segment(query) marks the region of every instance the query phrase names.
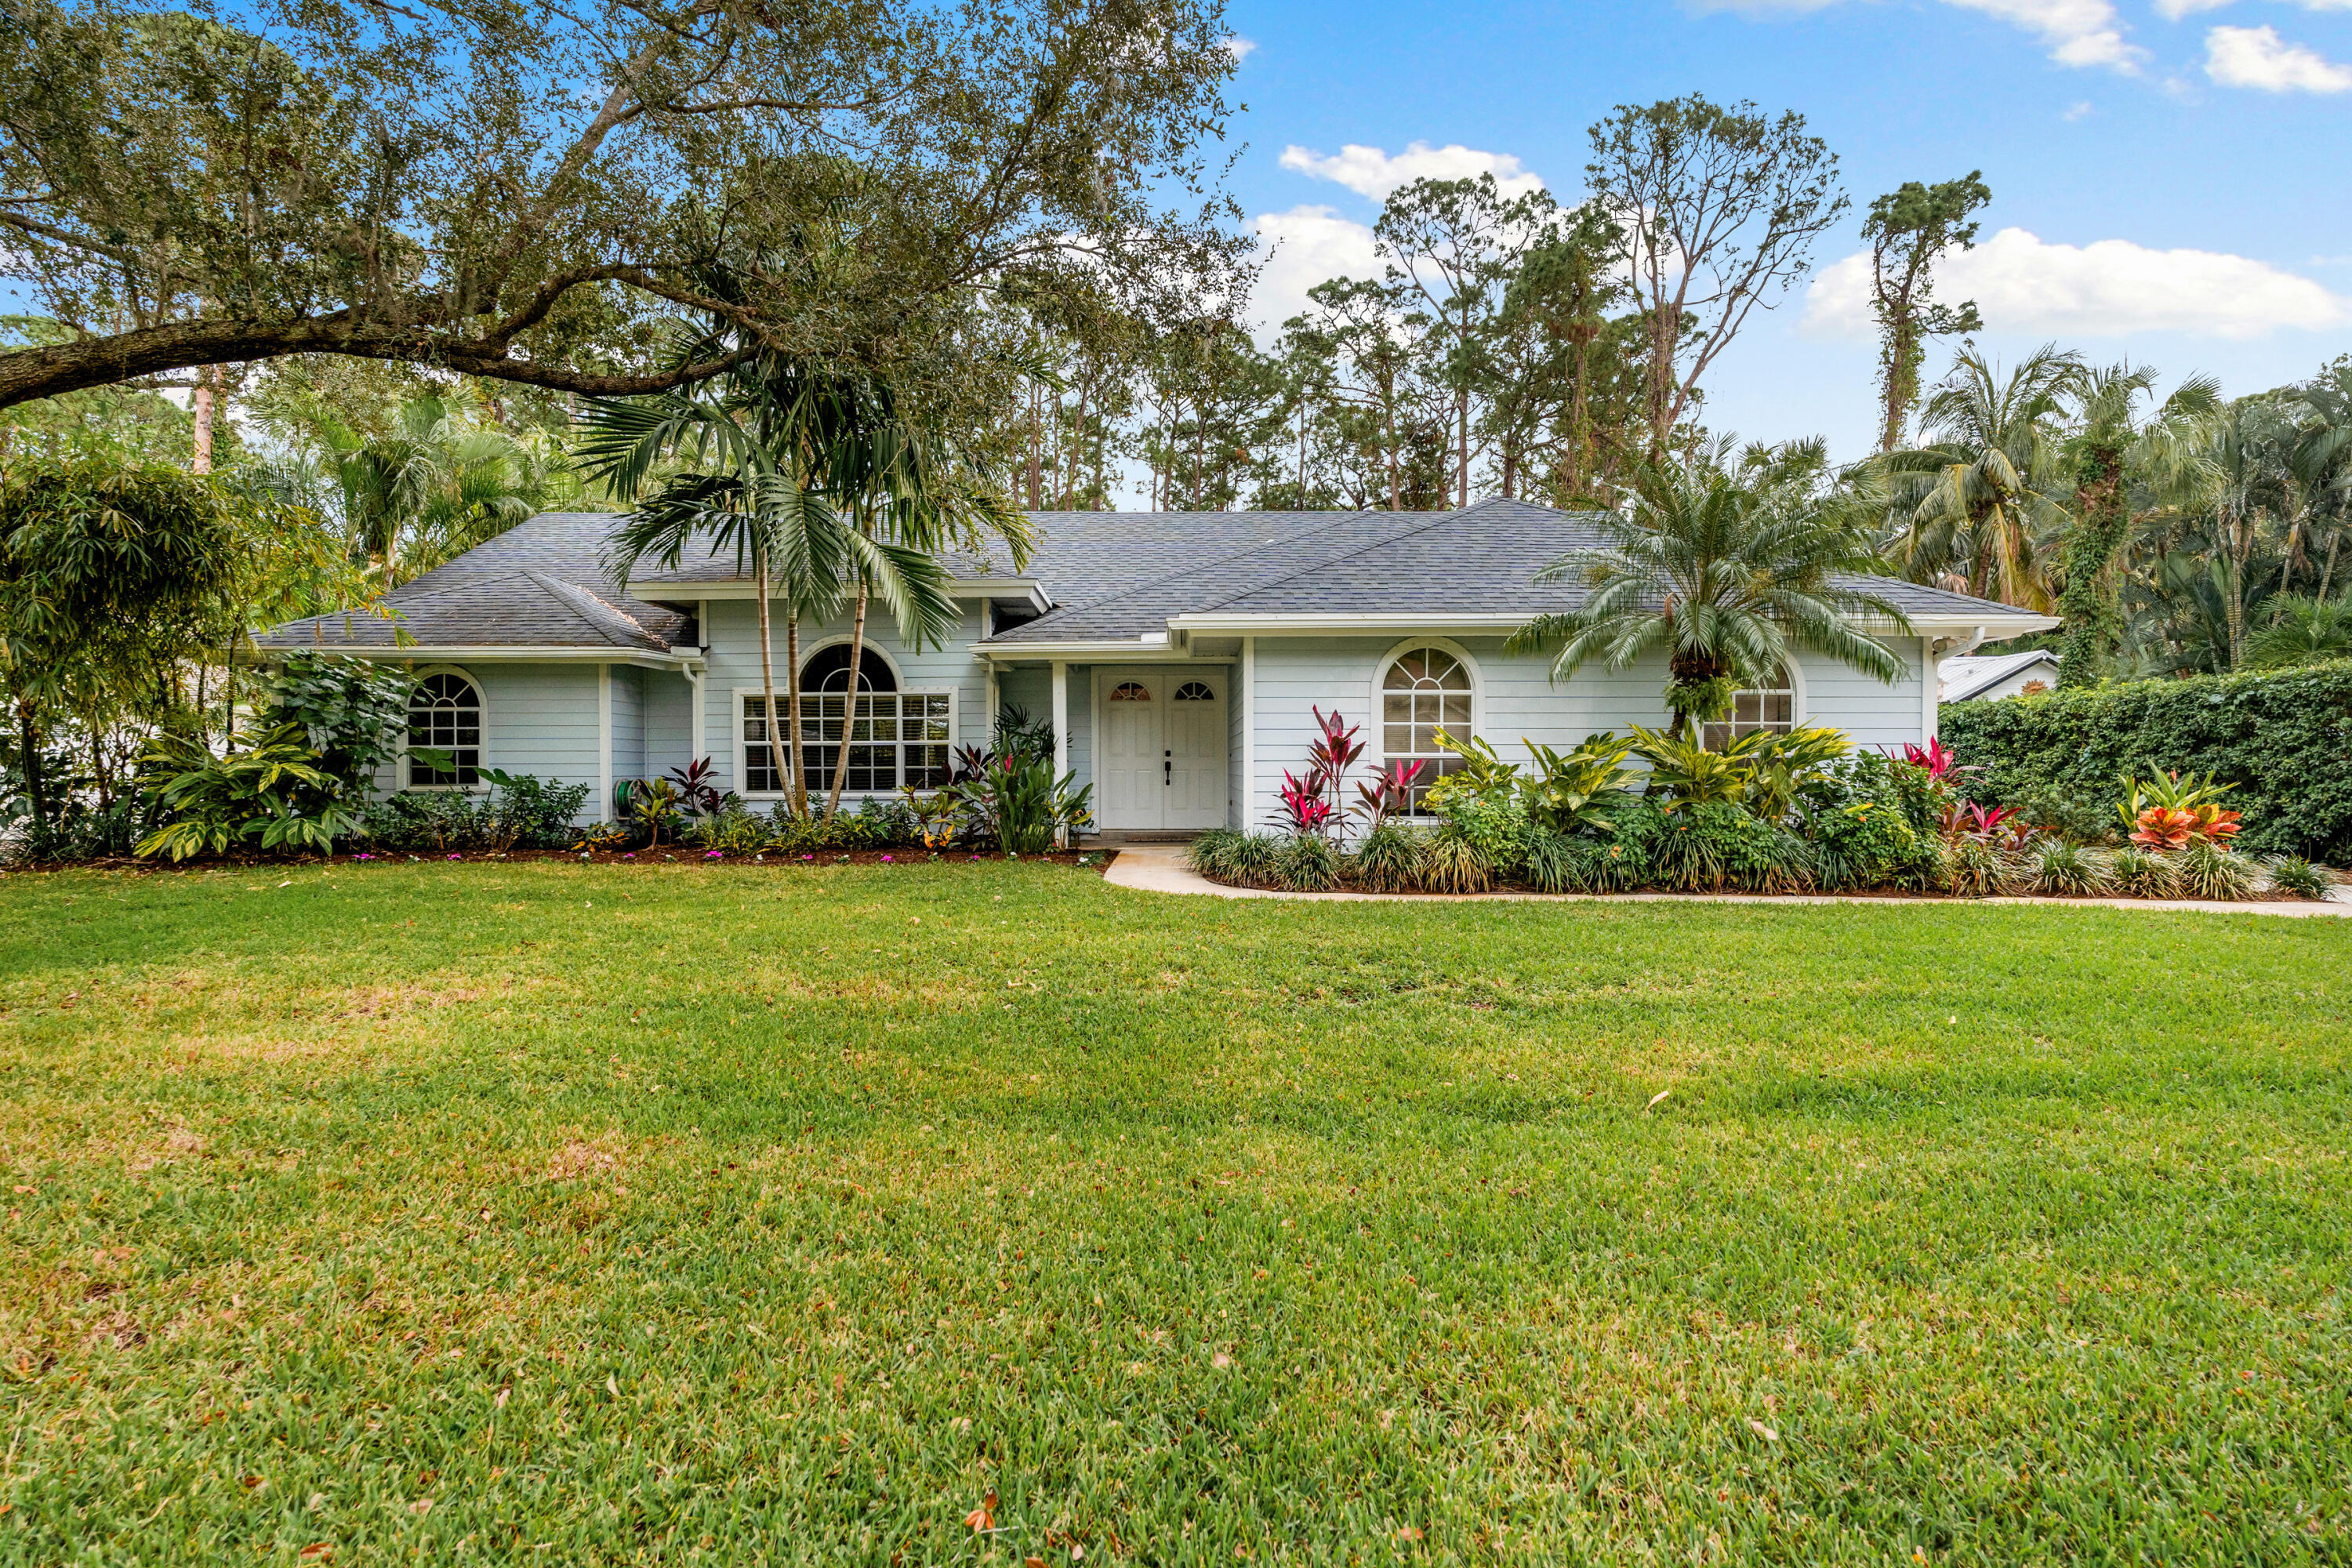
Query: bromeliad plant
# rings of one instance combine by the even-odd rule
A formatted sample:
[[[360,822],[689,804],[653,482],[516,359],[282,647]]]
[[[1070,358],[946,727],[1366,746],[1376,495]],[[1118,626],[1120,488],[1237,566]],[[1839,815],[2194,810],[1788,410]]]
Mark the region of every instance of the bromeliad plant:
[[[2179,850],[2198,842],[2225,845],[2241,831],[2240,812],[2221,808],[2219,798],[2237,786],[2232,784],[2216,784],[2210,771],[2201,780],[2191,774],[2185,783],[2178,771],[2158,771],[2152,779],[2125,778],[2127,799],[2116,808],[2132,841],[2152,850]]]

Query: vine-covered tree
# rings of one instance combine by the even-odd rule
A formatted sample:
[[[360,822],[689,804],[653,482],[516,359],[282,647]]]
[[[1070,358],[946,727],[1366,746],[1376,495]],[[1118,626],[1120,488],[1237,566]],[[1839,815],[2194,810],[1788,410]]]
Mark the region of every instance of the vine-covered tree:
[[[1881,332],[1879,452],[1892,452],[1900,445],[1907,420],[1920,395],[1919,374],[1927,338],[1979,331],[1983,324],[1973,300],[1951,307],[1934,300],[1934,268],[1951,249],[1970,249],[1979,227],[1969,216],[1991,199],[1979,170],[1964,177],[1929,186],[1912,181],[1873,201],[1862,230],[1870,247],[1874,312]]]

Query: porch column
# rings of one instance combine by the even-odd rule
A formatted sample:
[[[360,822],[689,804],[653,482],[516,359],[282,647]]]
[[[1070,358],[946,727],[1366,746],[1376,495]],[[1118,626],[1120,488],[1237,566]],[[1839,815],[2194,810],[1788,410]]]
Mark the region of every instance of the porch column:
[[[688,765],[708,756],[707,716],[704,680],[705,668],[697,662],[687,667],[686,673],[691,689],[690,742],[691,752]]]
[[[599,764],[596,821],[614,821],[614,736],[613,676],[611,664],[597,665],[598,686]]]
[[[1939,721],[1939,680],[1937,668],[1936,639],[1930,636],[1920,637],[1922,658],[1923,704],[1921,745],[1925,746],[1937,735]]]
[[[1052,719],[1055,733],[1055,767],[1057,779],[1069,773],[1067,663],[1056,659],[1051,665],[1051,688]]]
[[[1240,674],[1243,737],[1242,758],[1243,779],[1239,805],[1241,818],[1239,828],[1244,832],[1252,831],[1257,819],[1255,800],[1256,782],[1256,736],[1255,692],[1255,636],[1243,637]]]
[[[985,665],[985,710],[981,742],[984,747],[992,745],[998,717],[1002,710],[1000,686],[1000,668],[992,658]]]

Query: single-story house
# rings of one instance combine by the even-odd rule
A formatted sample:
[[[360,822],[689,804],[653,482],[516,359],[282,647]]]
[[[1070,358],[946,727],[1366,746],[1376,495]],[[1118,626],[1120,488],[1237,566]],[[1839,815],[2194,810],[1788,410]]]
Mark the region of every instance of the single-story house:
[[[995,714],[1014,706],[1053,723],[1057,767],[1093,787],[1094,815],[1104,831],[1180,831],[1269,822],[1286,771],[1303,773],[1318,709],[1363,726],[1367,764],[1440,756],[1433,732],[1477,733],[1514,754],[1522,737],[1565,748],[1594,731],[1665,722],[1664,660],[1614,672],[1594,665],[1554,684],[1544,655],[1504,653],[1506,637],[1537,613],[1573,606],[1582,588],[1532,581],[1542,567],[1601,541],[1589,518],[1514,500],[1489,500],[1458,510],[1428,512],[1037,512],[1035,552],[1019,572],[1000,551],[950,563],[962,626],[943,647],[901,647],[887,612],[870,617],[845,786],[850,798],[947,783],[955,746],[987,743]],[[405,753],[383,769],[380,788],[467,788],[480,766],[593,784],[592,812],[612,814],[616,784],[710,758],[718,784],[758,804],[782,799],[785,778],[767,742],[754,584],[731,550],[616,583],[604,563],[610,514],[541,514],[388,595],[397,618],[337,614],[279,626],[259,639],[265,655],[310,647],[408,665],[418,677],[409,742],[455,753],[457,777]],[[1774,684],[1739,695],[1737,730],[1820,721],[1874,747],[1924,742],[1937,724],[1938,657],[1945,649],[2049,627],[2049,618],[1925,585],[1873,578],[1870,584],[1906,611],[1913,630],[1891,639],[1906,667],[1892,686],[1815,653],[1798,656]],[[799,630],[813,792],[840,761],[849,628],[847,615]],[[772,644],[782,693],[784,629],[777,614]]]
[[[1978,699],[1995,700],[2034,694],[2056,688],[2060,661],[2057,654],[2044,648],[2008,654],[1956,656],[1944,659],[1939,667],[1943,701],[1949,702]]]

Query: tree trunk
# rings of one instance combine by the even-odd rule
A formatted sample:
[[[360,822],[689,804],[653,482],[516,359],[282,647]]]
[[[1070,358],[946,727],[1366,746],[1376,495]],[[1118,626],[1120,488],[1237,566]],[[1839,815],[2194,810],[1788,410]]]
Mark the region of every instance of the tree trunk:
[[[206,475],[212,471],[217,388],[222,378],[219,365],[207,365],[199,370],[192,397],[193,447],[190,471],[197,475]]]
[[[2340,525],[2331,540],[2330,546],[2319,582],[2315,597],[2322,602],[2326,600],[2344,531],[2344,526]]]
[[[797,611],[789,611],[786,617],[787,659],[787,700],[790,710],[789,742],[793,783],[793,799],[796,815],[809,816],[809,803],[805,786],[804,751],[801,718],[802,697],[798,639]]]
[[[2075,529],[2065,555],[2065,581],[2059,605],[2063,625],[2059,684],[2063,689],[2095,685],[2110,653],[2111,629],[2105,593],[2105,577],[2126,532],[2130,517],[2124,502],[2121,448],[2103,447],[2097,453],[2097,476],[2076,489]]]
[[[1030,510],[1041,510],[1040,434],[1039,392],[1034,384],[1031,390],[1030,424],[1026,467],[1026,487]]]
[[[835,768],[827,803],[827,817],[838,815],[848,767],[850,745],[856,725],[863,635],[869,602],[868,586],[861,577],[856,602],[847,677],[842,742]]]
[[[1469,394],[1466,386],[1457,390],[1456,400],[1457,427],[1457,479],[1456,492],[1457,508],[1467,508],[1468,429]]]
[[[754,563],[757,585],[765,739],[772,770],[781,767],[783,758],[778,737],[778,720],[772,668],[771,612],[767,564],[763,546],[754,545]],[[740,723],[740,715],[731,721]]]
[[[34,708],[29,699],[20,698],[16,703],[20,738],[21,760],[27,796],[37,831],[47,830],[48,809]]]

